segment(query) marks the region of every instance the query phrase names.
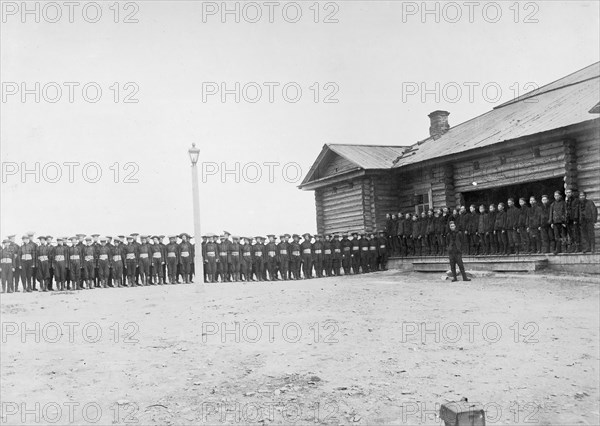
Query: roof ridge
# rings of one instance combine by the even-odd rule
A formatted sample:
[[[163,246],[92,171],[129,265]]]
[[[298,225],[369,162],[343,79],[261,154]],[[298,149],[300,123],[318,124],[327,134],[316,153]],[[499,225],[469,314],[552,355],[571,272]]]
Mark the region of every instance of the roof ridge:
[[[532,90],[529,92],[494,107],[493,110],[532,98],[540,95],[582,83],[596,78],[600,78],[600,73],[594,76],[559,86],[549,90],[545,90],[543,89],[563,80],[565,80],[576,74],[600,64],[600,60],[571,73],[545,84],[542,86]]]

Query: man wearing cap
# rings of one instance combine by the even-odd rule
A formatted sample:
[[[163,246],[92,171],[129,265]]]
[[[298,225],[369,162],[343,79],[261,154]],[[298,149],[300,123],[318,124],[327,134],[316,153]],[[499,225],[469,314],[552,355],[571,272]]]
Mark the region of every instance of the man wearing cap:
[[[507,203],[508,207],[506,213],[506,227],[508,243],[508,254],[519,254],[519,246],[520,242],[519,237],[517,232],[518,226],[518,222],[520,214],[520,210],[515,205],[513,198],[508,198]]]
[[[27,234],[29,238],[29,242],[33,245],[35,255],[32,268],[32,279],[33,291],[38,291],[37,286],[37,251],[38,245],[35,241],[34,237],[35,233],[30,231]]]
[[[47,237],[46,235],[46,243],[48,248],[49,266],[49,276],[47,282],[46,288],[51,291],[54,290],[53,284],[54,276],[53,261],[52,261],[54,254],[54,250],[55,246],[53,244],[53,237],[48,235]]]
[[[150,251],[152,266],[152,271],[151,269],[152,278],[151,280],[153,285],[160,284],[160,285],[164,284],[163,266],[165,262],[166,254],[162,246],[160,238],[158,235],[152,236],[153,243],[150,247]]]
[[[466,248],[467,245],[464,233],[457,230],[455,223],[452,220],[449,224],[450,228],[447,239],[450,265],[453,278],[453,282],[457,281],[456,266],[458,264],[460,272],[463,278],[463,281],[470,281],[466,274],[462,259],[462,253]]]
[[[110,264],[113,278],[114,282],[114,287],[123,287],[124,273],[124,257],[123,250],[124,246],[122,241],[125,237],[121,235],[114,237],[114,243],[110,253]]]
[[[265,247],[266,258],[266,267],[268,274],[268,278],[270,281],[274,281],[278,280],[277,273],[277,267],[278,251],[276,242],[276,238],[274,234],[267,235],[269,240]]]
[[[406,213],[404,221],[404,225],[403,236],[405,247],[406,256],[411,256],[415,254],[414,243],[412,236],[413,220],[410,213]]]
[[[105,236],[99,239],[100,245],[96,248],[97,264],[98,268],[97,269],[98,276],[99,286],[103,288],[107,288],[108,284],[108,279],[110,270],[110,266],[111,248],[107,245],[108,240]]]
[[[589,252],[594,253],[596,248],[595,245],[595,236],[594,225],[597,221],[598,215],[598,211],[595,203],[587,198],[585,191],[580,191],[579,196],[579,214],[581,234],[582,248],[583,253],[587,253]]]
[[[576,253],[580,251],[580,222],[579,213],[580,215],[579,199],[574,192],[577,190],[574,188],[567,188],[565,191],[565,203],[567,231],[569,245],[568,252],[572,253]]]
[[[342,250],[342,246],[339,233],[335,233],[332,240],[331,244],[332,254],[332,269],[335,276],[340,276],[343,255]]]
[[[220,241],[218,244],[218,262],[217,266],[218,274],[221,278],[222,283],[231,281],[230,278],[229,261],[230,253],[229,255],[230,247],[229,248],[230,242],[225,233],[220,236]]]
[[[498,254],[502,254],[507,255],[509,254],[508,244],[508,240],[506,228],[507,218],[506,212],[504,209],[504,203],[500,202],[498,205],[495,217],[494,226],[494,234],[496,237],[498,244]]]
[[[340,242],[342,253],[342,266],[344,271],[344,275],[350,275],[350,271],[352,262],[352,242],[349,240],[347,231],[342,234],[342,239]]]
[[[44,292],[48,291],[49,282],[50,278],[50,265],[51,261],[50,254],[51,250],[47,243],[46,236],[39,236],[38,239],[40,243],[37,248],[37,278],[40,283],[40,290]]]
[[[378,235],[376,230],[370,233],[369,252],[369,271],[373,272],[378,270],[379,244],[379,241],[377,235]]]
[[[369,269],[369,263],[370,259],[369,252],[370,241],[366,233],[361,233],[361,238],[359,241],[360,249],[361,253],[360,257],[361,265],[361,269],[362,273],[366,273],[370,272]]]
[[[527,230],[528,226],[527,224],[529,219],[530,212],[530,208],[527,204],[525,197],[520,197],[518,201],[519,203],[519,214],[517,230],[520,242],[519,248],[521,253],[531,253],[530,246],[529,248],[530,243],[529,234]]]
[[[204,259],[206,263],[207,281],[211,283],[217,282],[217,275],[218,253],[218,245],[215,240],[216,236],[215,234],[209,233],[207,236],[207,241],[204,248],[205,252]]]
[[[95,287],[95,274],[97,262],[97,251],[95,246],[93,245],[91,237],[86,237],[85,240],[86,243],[83,248],[83,262],[84,270],[83,279],[87,285],[87,289],[91,289]]]
[[[282,280],[286,280],[290,279],[289,267],[290,267],[290,246],[289,242],[290,234],[281,234],[280,237],[280,241],[277,246],[278,252],[278,268],[280,272]]]
[[[151,251],[151,247],[148,241],[148,236],[142,234],[141,239],[141,243],[138,247],[138,257],[139,259],[138,264],[140,275],[140,284],[144,286],[149,285],[150,281],[150,277]]]
[[[2,289],[2,293],[13,293],[14,289],[13,284],[13,274],[16,270],[16,253],[11,249],[10,244],[11,243],[9,239],[4,239],[2,242],[2,247],[0,250],[0,269]]]
[[[397,254],[400,256],[405,256],[406,249],[405,245],[404,232],[404,224],[405,220],[402,212],[398,212],[397,216],[396,225]]]
[[[191,270],[191,264],[194,257],[194,249],[191,243],[188,241],[190,237],[187,233],[182,233],[180,237],[182,241],[179,245],[180,255],[180,260],[182,269],[183,283],[192,283]]]
[[[203,270],[203,282],[209,282],[208,278],[207,263],[206,254],[206,250],[205,250],[208,239],[207,235],[203,235],[202,237],[201,248],[202,257],[204,265]]]
[[[554,196],[555,201],[551,204],[549,223],[553,231],[555,243],[554,254],[560,253],[567,248],[567,219],[566,204],[562,197],[561,191],[555,191]]]
[[[176,241],[178,236],[172,235],[169,238],[169,242],[166,247],[166,259],[168,272],[169,282],[171,284],[177,284],[177,267],[180,262],[179,250],[179,246]]]
[[[34,289],[32,288],[33,266],[35,262],[36,252],[36,248],[29,238],[28,234],[22,236],[22,244],[20,248],[17,262],[21,277],[21,281],[23,285],[23,292],[30,292]],[[33,284],[35,286],[35,280]],[[17,287],[16,291],[18,291]]]
[[[527,219],[527,226],[526,231],[528,232],[530,244],[528,248],[529,252],[537,253],[541,253],[542,244],[541,241],[542,210],[542,208],[538,204],[535,196],[530,196],[529,200],[530,208],[529,213]]]
[[[253,261],[253,267],[255,276],[257,281],[264,281],[264,271],[265,259],[264,259],[266,255],[265,251],[265,247],[263,243],[264,238],[261,236],[255,236],[255,243],[252,247]]]
[[[56,289],[59,291],[65,291],[65,283],[67,267],[68,255],[68,247],[64,244],[65,242],[63,238],[57,236],[57,246],[53,248],[52,261],[52,267],[54,271],[54,275],[56,283]]]
[[[332,240],[332,234],[326,234],[325,239],[323,243],[323,265],[324,271],[326,276],[332,276],[333,270],[333,263]]]
[[[324,257],[323,259],[324,252],[323,254],[324,247],[323,242],[322,235],[318,234],[315,234],[315,241],[312,246],[313,256],[313,261],[315,272],[316,278],[321,278],[323,275],[323,263]]]
[[[125,262],[125,268],[127,277],[127,281],[126,285],[130,287],[136,287],[136,270],[138,266],[138,251],[137,244],[135,244],[135,238],[133,234],[130,234],[127,238],[127,244],[123,245],[122,251]]]
[[[301,243],[302,263],[302,267],[304,279],[308,279],[312,278],[313,253],[312,249],[311,236],[308,232],[303,235],[303,242]]]
[[[240,281],[241,259],[241,250],[240,237],[236,235],[231,237],[233,241],[229,245],[229,256],[228,254],[229,269],[231,276],[232,281],[236,282]]]
[[[68,262],[69,268],[70,282],[67,287],[70,290],[81,290],[81,271],[83,267],[83,248],[78,243],[78,237],[70,237],[71,245],[68,249]]]
[[[417,215],[413,213],[412,218],[411,238],[411,242],[413,253],[413,255],[417,256],[421,256],[421,239],[420,230],[421,226]]]
[[[100,287],[99,269],[98,264],[98,254],[97,252],[100,246],[101,246],[99,238],[101,236],[98,234],[91,234],[92,240],[92,244],[91,244],[94,248],[96,252],[95,254],[96,264],[94,268],[94,278],[92,281],[92,285],[95,287]]]
[[[290,278],[294,280],[300,280],[301,256],[301,246],[299,241],[301,237],[297,234],[292,234],[292,241],[290,242],[288,247],[290,259]]]
[[[9,241],[9,248],[13,253],[15,257],[15,264],[14,262],[15,270],[13,274],[12,273],[13,279],[13,291],[18,291],[18,286],[20,275],[18,268],[18,256],[20,251],[20,247],[15,241],[16,235],[10,235],[6,237]]]
[[[389,254],[388,246],[387,244],[388,240],[385,235],[385,231],[380,231],[379,233],[378,246],[379,244],[378,251],[378,265],[380,270],[387,270],[387,265]]]
[[[361,259],[360,261],[361,252],[360,241],[358,232],[352,232],[352,241],[351,239],[352,247],[352,270],[353,274],[360,274],[360,269]]]

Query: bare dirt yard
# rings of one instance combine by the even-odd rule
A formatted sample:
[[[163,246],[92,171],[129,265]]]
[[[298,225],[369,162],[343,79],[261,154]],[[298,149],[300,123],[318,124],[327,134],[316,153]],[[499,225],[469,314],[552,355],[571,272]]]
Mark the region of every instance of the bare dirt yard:
[[[487,424],[599,425],[599,278],[541,276],[485,276],[466,282],[442,281],[439,275],[387,271],[367,275],[271,283],[185,285],[2,295],[1,396],[2,424],[211,424],[336,424],[353,425],[378,424],[396,425],[441,424],[435,415],[442,403],[466,398],[485,407]]]

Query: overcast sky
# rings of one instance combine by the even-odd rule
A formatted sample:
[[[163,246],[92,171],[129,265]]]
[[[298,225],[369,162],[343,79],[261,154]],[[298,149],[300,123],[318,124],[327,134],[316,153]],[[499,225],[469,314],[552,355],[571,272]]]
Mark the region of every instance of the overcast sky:
[[[462,4],[427,3],[433,12],[423,16],[420,2],[351,1],[280,3],[271,9],[261,1],[250,6],[228,2],[229,9],[241,11],[238,24],[234,13],[222,16],[221,2],[155,1],[122,3],[117,17],[112,2],[100,2],[102,15],[96,19],[97,10],[84,1],[74,8],[71,23],[68,7],[59,2],[60,9],[39,4],[39,24],[34,13],[22,15],[21,2],[3,2],[0,55],[2,90],[0,137],[3,168],[1,195],[1,234],[33,232],[53,235],[193,232],[190,165],[187,150],[194,142],[201,149],[200,172],[238,167],[240,181],[236,183],[236,172],[200,177],[202,232],[228,231],[245,235],[314,232],[316,228],[314,193],[296,189],[325,143],[408,145],[428,136],[429,113],[437,109],[449,110],[451,127],[537,86],[545,84],[600,60],[598,2],[480,2],[471,10]],[[22,176],[22,166],[34,170],[38,162],[39,171]],[[69,182],[69,166],[64,163],[75,163],[73,182]],[[222,101],[221,82],[231,91]],[[235,102],[235,83],[240,83],[239,103]],[[432,91],[422,99],[423,87]],[[95,183],[98,167],[103,174]]]

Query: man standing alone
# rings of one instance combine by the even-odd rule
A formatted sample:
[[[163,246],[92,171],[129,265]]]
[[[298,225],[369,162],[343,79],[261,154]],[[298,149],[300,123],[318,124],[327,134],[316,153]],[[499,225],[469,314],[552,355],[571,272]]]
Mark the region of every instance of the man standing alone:
[[[457,282],[456,265],[458,264],[459,269],[463,279],[463,281],[470,281],[466,274],[462,259],[462,251],[467,248],[464,235],[463,233],[458,231],[455,224],[452,220],[449,224],[450,230],[447,237],[447,243],[450,265],[453,278],[452,281]]]

